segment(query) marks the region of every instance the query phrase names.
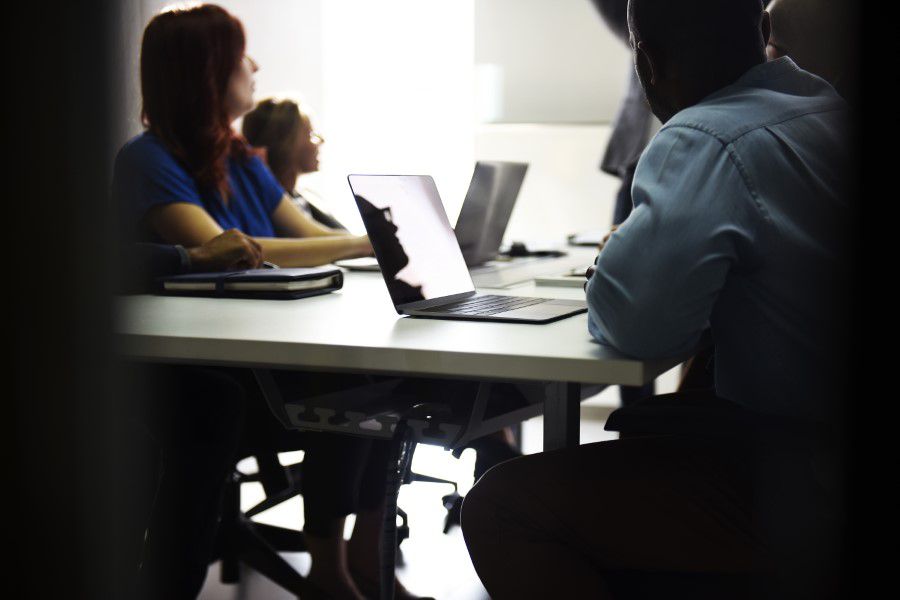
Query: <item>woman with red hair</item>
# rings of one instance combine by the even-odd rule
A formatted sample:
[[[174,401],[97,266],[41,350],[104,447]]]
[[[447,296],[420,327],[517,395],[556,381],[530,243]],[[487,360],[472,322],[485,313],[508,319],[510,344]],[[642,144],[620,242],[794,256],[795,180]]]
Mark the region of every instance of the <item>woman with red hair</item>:
[[[369,239],[324,227],[296,207],[262,160],[232,128],[232,123],[253,108],[255,62],[245,55],[245,41],[242,23],[217,5],[202,5],[194,8],[169,10],[156,16],[145,29],[141,53],[142,121],[148,130],[127,143],[116,160],[116,194],[125,202],[125,215],[138,238],[192,247],[203,244],[231,227],[255,238],[262,248],[264,259],[283,266],[299,267],[325,264],[338,259],[371,255]]]
[[[258,68],[246,54],[242,23],[219,6],[203,5],[191,8],[170,10],[155,16],[144,31],[141,54],[142,119],[147,130],[127,143],[117,156],[113,191],[135,236],[146,241],[159,241],[191,247],[203,244],[227,229],[235,228],[256,239],[266,260],[292,267],[310,266],[372,254],[367,236],[353,236],[317,223],[291,200],[258,154],[232,128],[232,123],[253,107],[253,75]],[[385,445],[346,436],[304,435],[306,454],[304,458],[304,505],[307,546],[313,559],[309,579],[328,598],[359,600],[377,585],[379,540],[384,508],[384,485],[388,459]],[[196,430],[177,419],[179,431],[188,437],[200,435],[215,422],[218,429],[232,430],[218,412],[195,408],[216,404],[210,393],[196,391],[175,409],[195,416]],[[339,389],[362,383],[347,375],[336,380],[310,373],[294,381],[303,394],[330,385]],[[207,507],[220,491],[225,477],[204,477],[217,480],[217,486],[208,485],[181,503]],[[259,398],[249,399],[244,437],[259,437],[264,426],[251,424],[250,412],[266,410]],[[202,451],[226,458],[235,454],[234,436],[222,434],[223,441]],[[205,575],[205,564],[180,578],[188,582],[179,589],[196,593]],[[344,518],[356,512],[356,527],[349,545],[343,539]],[[280,431],[264,436],[273,447],[283,445],[276,437],[301,435],[278,427]],[[214,511],[195,509],[191,518],[215,519]],[[182,545],[210,546],[208,539],[199,535]],[[174,557],[165,564],[152,571],[166,578]],[[218,370],[235,379],[248,379],[235,371]],[[397,598],[413,598],[399,583]],[[194,455],[177,459],[194,466]],[[166,562],[164,551],[150,553]],[[274,424],[274,417],[266,412],[262,417]],[[248,395],[254,391],[245,383]]]

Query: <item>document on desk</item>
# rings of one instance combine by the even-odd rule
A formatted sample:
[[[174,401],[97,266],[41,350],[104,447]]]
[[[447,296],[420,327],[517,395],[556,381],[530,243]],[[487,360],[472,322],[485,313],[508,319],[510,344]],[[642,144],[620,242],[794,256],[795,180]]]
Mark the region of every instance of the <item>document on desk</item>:
[[[587,281],[584,275],[560,275],[558,276],[554,276],[536,277],[534,281],[536,286],[557,287],[564,287],[583,288],[586,281]]]
[[[570,245],[577,246],[582,246],[597,247],[601,242],[605,236],[609,233],[609,229],[598,229],[594,230],[589,230],[568,236],[568,241]]]
[[[585,258],[580,256],[569,256],[554,258],[537,258],[526,261],[506,264],[494,269],[472,269],[471,274],[475,285],[480,288],[507,288],[527,282],[542,279],[548,280],[569,274],[573,269],[580,268],[581,264],[586,262]],[[580,272],[583,281],[583,268]]]

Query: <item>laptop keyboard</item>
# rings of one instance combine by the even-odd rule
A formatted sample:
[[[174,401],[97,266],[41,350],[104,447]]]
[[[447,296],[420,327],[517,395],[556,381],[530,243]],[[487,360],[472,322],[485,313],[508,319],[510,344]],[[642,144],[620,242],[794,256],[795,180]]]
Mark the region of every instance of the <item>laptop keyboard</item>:
[[[545,298],[538,298],[492,295],[483,295],[448,304],[426,309],[422,312],[435,312],[466,316],[488,316],[529,306],[549,301]]]

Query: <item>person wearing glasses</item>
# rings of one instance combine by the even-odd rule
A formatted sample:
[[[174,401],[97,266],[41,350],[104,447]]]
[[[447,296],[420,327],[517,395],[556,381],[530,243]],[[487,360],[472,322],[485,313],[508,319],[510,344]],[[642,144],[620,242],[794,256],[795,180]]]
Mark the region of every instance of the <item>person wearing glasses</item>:
[[[265,163],[263,153],[253,149],[231,124],[253,108],[254,74],[259,68],[245,53],[245,36],[241,22],[219,6],[206,4],[166,10],[153,18],[144,31],[141,52],[142,121],[147,130],[124,145],[115,161],[113,193],[127,228],[137,241],[196,247],[233,228],[249,236],[260,249],[262,259],[286,267],[314,266],[373,253],[368,239],[323,225],[301,209]],[[304,529],[312,563],[308,581],[319,596],[341,600],[361,600],[377,588],[380,535],[384,511],[384,488],[388,459],[387,444],[361,438],[284,431],[271,415],[246,371],[219,368],[215,372],[240,383],[241,394],[234,394],[238,407],[244,401],[243,430],[239,433],[248,446],[262,438],[275,451],[304,449]],[[181,501],[166,508],[168,517],[147,538],[170,550],[149,553],[158,559],[152,573],[142,578],[150,597],[195,597],[207,567],[192,557],[188,576],[172,576],[180,555],[208,555],[209,527],[199,532],[195,498],[204,498],[203,523],[215,525],[215,499],[222,482],[215,469],[198,467],[193,481],[183,481]],[[208,425],[195,405],[216,406],[218,388],[175,384],[167,404],[198,417],[189,421],[167,416],[161,436],[176,431],[188,444],[180,466],[204,465],[203,449],[191,441]],[[361,377],[312,374],[298,375],[292,382],[300,395],[331,392],[368,383]],[[348,543],[343,538],[345,517],[357,514],[353,536]],[[398,582],[396,598],[413,598]],[[179,527],[182,522],[195,523],[190,527]]]
[[[347,229],[324,208],[318,196],[307,188],[302,190],[297,186],[299,176],[319,171],[319,149],[325,141],[324,137],[314,129],[311,116],[298,102],[288,99],[267,98],[259,102],[242,120],[242,133],[253,147],[264,149],[268,165],[283,189],[287,191],[299,208],[321,225],[338,231]]]

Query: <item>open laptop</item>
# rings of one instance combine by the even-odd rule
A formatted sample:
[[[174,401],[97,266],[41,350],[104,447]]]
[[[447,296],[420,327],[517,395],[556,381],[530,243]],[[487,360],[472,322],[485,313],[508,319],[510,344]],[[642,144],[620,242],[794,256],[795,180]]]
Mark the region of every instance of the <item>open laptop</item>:
[[[433,179],[427,176],[378,175],[349,175],[348,180],[397,313],[422,317],[469,320],[506,321],[525,323],[546,323],[587,311],[585,301],[477,294],[459,245],[451,227]]]
[[[471,268],[480,266],[497,257],[500,246],[528,168],[528,163],[498,161],[478,161],[475,166],[474,172],[455,227],[455,232],[466,263]],[[379,269],[377,263],[369,258],[339,260],[334,264],[353,270],[374,271]]]
[[[476,164],[470,184],[456,224],[455,233],[465,261],[469,267],[479,266],[490,260],[496,258],[520,190],[528,168],[528,163],[497,161],[480,161]]]

